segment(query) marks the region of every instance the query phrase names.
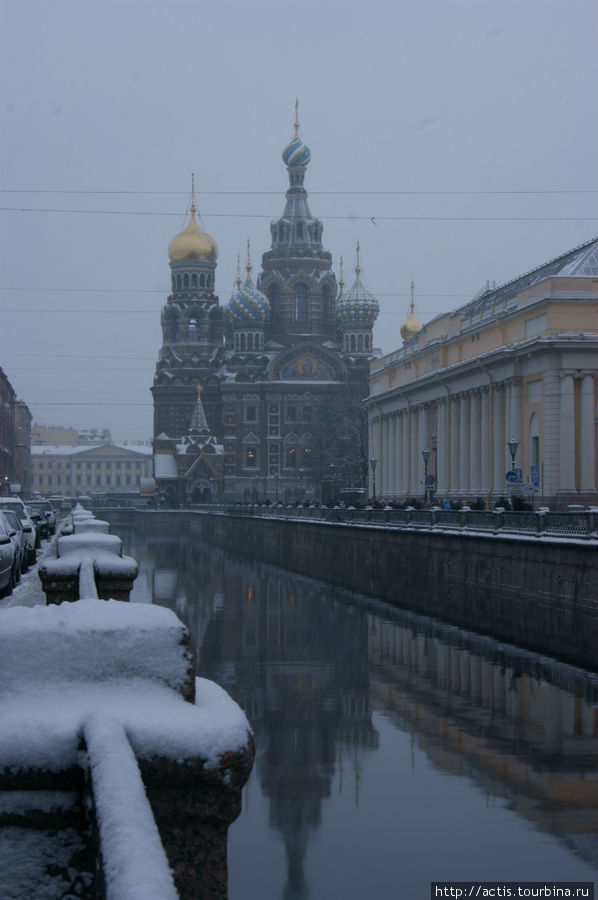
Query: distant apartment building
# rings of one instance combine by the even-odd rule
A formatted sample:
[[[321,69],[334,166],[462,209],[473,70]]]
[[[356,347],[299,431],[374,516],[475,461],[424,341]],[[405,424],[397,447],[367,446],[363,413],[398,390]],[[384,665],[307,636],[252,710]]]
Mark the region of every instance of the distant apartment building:
[[[30,466],[29,459],[31,414],[26,404],[16,399],[16,394],[6,374],[0,369],[0,490],[4,495],[17,492],[27,496],[30,486]]]
[[[598,504],[598,242],[597,238],[500,287],[489,287],[463,307],[420,325],[413,309],[402,329],[403,347],[373,362],[370,369],[369,424],[370,455],[375,470],[377,495],[392,498],[424,497],[427,477],[428,499],[483,500],[489,506],[511,492],[558,508],[571,503]]]
[[[134,492],[139,490],[140,479],[152,476],[152,449],[150,445],[123,446],[106,442],[88,446],[74,445],[33,445],[31,449],[32,473],[32,488],[45,494],[58,494],[70,497],[75,497],[93,492]]]

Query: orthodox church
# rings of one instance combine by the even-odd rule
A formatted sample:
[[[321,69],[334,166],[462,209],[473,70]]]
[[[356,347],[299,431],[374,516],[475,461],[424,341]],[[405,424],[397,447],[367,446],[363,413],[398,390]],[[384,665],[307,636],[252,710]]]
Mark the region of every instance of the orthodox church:
[[[371,336],[380,305],[362,282],[358,244],[354,283],[345,294],[341,268],[338,284],[332,269],[332,256],[322,245],[323,223],[311,214],[304,180],[311,153],[300,137],[296,115],[293,138],[281,155],[290,179],[282,216],[271,224],[271,249],[263,254],[261,270],[254,282],[248,245],[244,280],[239,271],[231,299],[223,309],[215,292],[218,245],[200,226],[193,188],[189,223],[168,245],[172,286],[161,316],[163,339],[153,385],[155,475],[159,492],[170,502],[191,503],[210,500],[302,502],[337,499],[341,488],[362,489],[367,483],[367,423],[364,404],[369,392],[369,364],[376,355]]]

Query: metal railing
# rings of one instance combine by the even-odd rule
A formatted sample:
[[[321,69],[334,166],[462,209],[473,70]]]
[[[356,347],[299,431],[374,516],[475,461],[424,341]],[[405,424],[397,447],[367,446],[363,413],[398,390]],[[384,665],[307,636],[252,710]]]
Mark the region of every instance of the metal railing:
[[[459,510],[374,508],[358,509],[341,507],[265,505],[240,504],[210,504],[195,508],[218,513],[284,519],[295,519],[397,528],[475,531],[482,533],[501,533],[572,538],[598,539],[598,509],[589,509],[582,512],[512,511],[500,509],[487,511],[464,509]]]

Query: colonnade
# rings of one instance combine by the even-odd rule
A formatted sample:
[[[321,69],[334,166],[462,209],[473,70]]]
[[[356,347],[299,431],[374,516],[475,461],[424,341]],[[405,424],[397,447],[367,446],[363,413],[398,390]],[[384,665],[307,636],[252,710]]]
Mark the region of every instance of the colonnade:
[[[507,443],[513,437],[519,444],[516,465],[524,470],[523,481],[527,481],[533,463],[530,434],[531,407],[525,404],[523,378],[512,377],[499,382],[490,380],[484,385],[454,393],[439,379],[444,394],[418,402],[415,393],[398,392],[382,405],[372,401],[370,407],[370,456],[377,459],[377,495],[392,497],[423,496],[425,468],[421,450],[431,449],[427,471],[435,478],[435,495],[440,497],[448,494],[472,498],[490,493],[501,496],[506,490],[505,474],[513,466]],[[595,385],[596,372],[561,371],[552,390],[546,378],[539,402],[543,412],[544,429],[539,439],[537,462],[548,482],[547,492],[592,491],[596,490]]]

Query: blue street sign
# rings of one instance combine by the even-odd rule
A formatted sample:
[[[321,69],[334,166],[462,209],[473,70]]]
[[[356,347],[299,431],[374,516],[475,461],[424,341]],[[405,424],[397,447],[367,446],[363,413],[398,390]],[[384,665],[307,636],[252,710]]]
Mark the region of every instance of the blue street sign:
[[[530,468],[530,479],[531,483],[535,488],[539,487],[539,467],[536,465],[532,465]]]
[[[426,476],[425,483],[428,486],[434,485],[436,480],[434,476],[430,474]]]
[[[510,470],[506,472],[506,481],[509,483],[516,483],[518,479],[517,476],[517,472],[514,470]]]

